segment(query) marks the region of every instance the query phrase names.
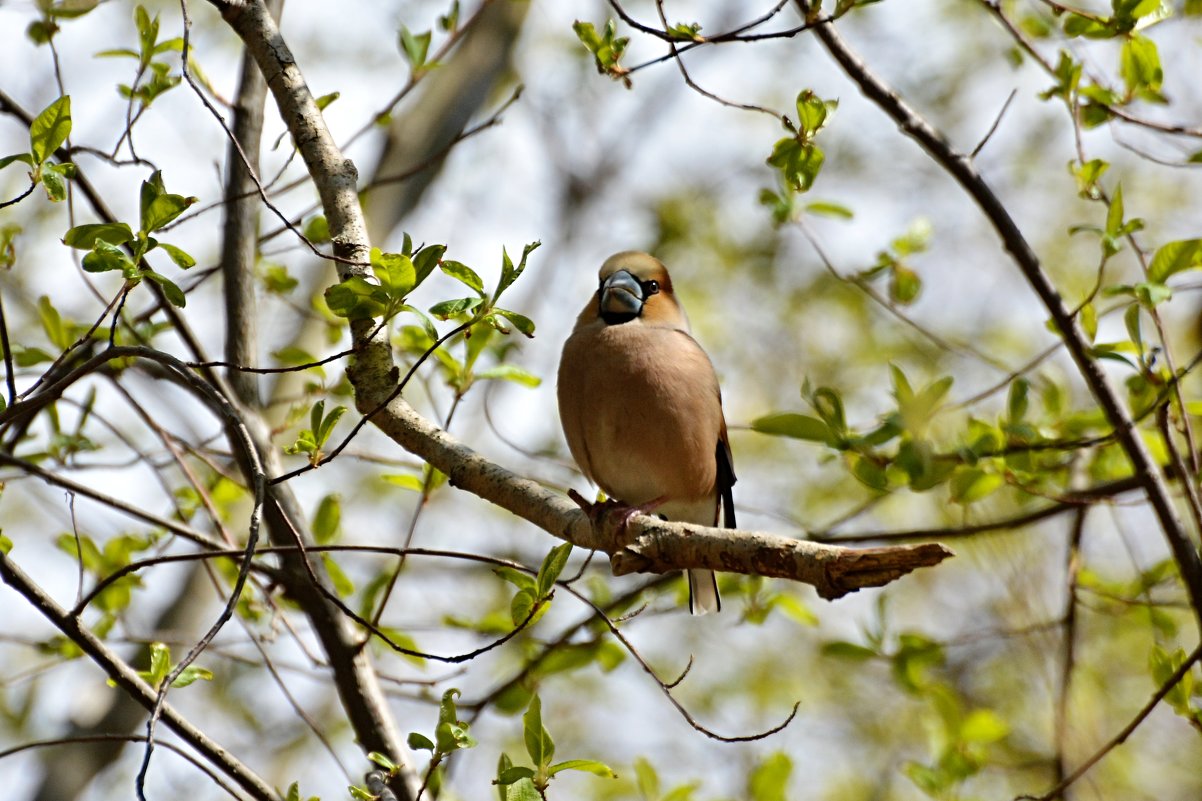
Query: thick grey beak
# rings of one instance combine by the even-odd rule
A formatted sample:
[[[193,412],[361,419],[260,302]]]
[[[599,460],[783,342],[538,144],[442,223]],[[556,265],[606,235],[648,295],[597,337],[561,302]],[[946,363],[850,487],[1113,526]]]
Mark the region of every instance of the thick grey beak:
[[[636,316],[641,312],[645,299],[642,287],[635,277],[625,270],[619,270],[608,277],[601,286],[600,311],[604,315]]]

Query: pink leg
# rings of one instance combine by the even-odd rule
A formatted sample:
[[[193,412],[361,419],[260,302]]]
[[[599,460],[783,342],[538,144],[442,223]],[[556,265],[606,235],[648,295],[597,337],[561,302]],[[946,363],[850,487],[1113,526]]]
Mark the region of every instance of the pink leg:
[[[618,526],[617,530],[620,535],[624,533],[631,519],[638,514],[648,514],[664,504],[667,500],[666,496],[659,497],[638,505],[630,505],[610,499],[602,502],[592,503],[586,500],[574,490],[569,490],[569,496],[589,517],[595,528],[602,523],[604,517],[610,514],[617,515]]]

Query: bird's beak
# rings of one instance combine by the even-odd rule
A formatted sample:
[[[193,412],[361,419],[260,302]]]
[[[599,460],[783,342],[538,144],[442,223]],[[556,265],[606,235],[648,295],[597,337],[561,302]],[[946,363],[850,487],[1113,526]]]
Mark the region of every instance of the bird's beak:
[[[645,299],[642,287],[635,277],[625,270],[619,270],[610,275],[601,285],[600,296],[600,310],[603,315],[637,316],[641,312]]]

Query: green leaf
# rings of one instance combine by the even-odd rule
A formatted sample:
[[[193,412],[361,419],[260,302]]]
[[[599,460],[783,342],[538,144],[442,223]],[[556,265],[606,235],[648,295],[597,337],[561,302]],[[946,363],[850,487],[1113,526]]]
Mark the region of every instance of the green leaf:
[[[753,769],[749,778],[749,796],[752,801],[786,801],[788,782],[793,769],[793,763],[787,754],[778,751],[766,758]]]
[[[179,688],[186,687],[198,680],[210,681],[214,678],[214,674],[208,669],[194,665],[188,665],[172,683],[172,688]]]
[[[1141,308],[1138,304],[1130,304],[1124,314],[1124,323],[1131,341],[1135,345],[1137,350],[1142,352],[1142,336],[1140,312]]]
[[[617,778],[617,774],[607,765],[597,760],[579,759],[573,759],[560,762],[550,766],[548,770],[548,775],[553,776],[562,771],[569,770],[580,771],[607,778]]]
[[[515,593],[510,604],[510,613],[512,625],[517,626],[524,624],[532,625],[541,615],[541,610],[546,607],[540,607],[540,614],[535,614],[535,605],[539,602],[539,598],[533,589],[523,589]]]
[[[325,545],[336,541],[340,534],[341,514],[341,499],[338,493],[330,493],[322,498],[314,515],[312,526],[313,539],[320,545]]]
[[[1008,419],[1011,424],[1019,423],[1024,418],[1028,408],[1028,393],[1030,384],[1027,379],[1020,377],[1013,381],[1009,390],[1007,406],[1007,413]]]
[[[502,785],[508,785],[523,779],[531,779],[536,775],[531,768],[522,766],[511,766],[498,773],[497,784]]]
[[[429,308],[429,313],[439,320],[446,320],[466,313],[478,307],[484,300],[480,297],[473,298],[462,298],[443,301],[435,304]]]
[[[192,197],[186,197],[166,192],[162,182],[161,172],[156,170],[148,180],[143,182],[141,193],[140,231],[149,234],[162,228],[175,219],[199,199]]]
[[[417,476],[409,474],[384,474],[379,477],[387,483],[400,488],[417,492],[422,492],[424,488],[423,480]]]
[[[32,167],[35,166],[32,155],[25,153],[20,153],[0,158],[0,170],[10,165],[10,164],[20,162]]]
[[[1202,239],[1187,239],[1167,243],[1158,248],[1149,266],[1148,277],[1150,281],[1162,283],[1169,277],[1184,270],[1196,268],[1202,266]]]
[[[302,231],[304,237],[314,244],[323,244],[331,241],[331,237],[327,219],[324,215],[317,215],[308,219],[304,224]]]
[[[760,417],[751,422],[752,429],[760,433],[776,436],[784,436],[802,440],[820,442],[834,447],[837,439],[827,424],[821,420],[811,416],[793,413],[783,413]]]
[[[160,286],[163,292],[164,297],[174,306],[178,308],[182,308],[186,306],[186,297],[181,288],[173,282],[160,274],[153,271],[147,270],[142,272],[142,276],[152,281]]]
[[[439,721],[435,729],[437,748],[436,753],[447,754],[459,749],[474,747],[477,743],[473,737],[468,733],[466,725],[457,719],[457,711],[454,699],[461,693],[458,689],[452,688],[444,692],[440,704]]]
[[[1124,207],[1121,181],[1116,187],[1109,203],[1105,229],[1106,235],[1112,238],[1116,238],[1120,236],[1123,225],[1124,213]]]
[[[523,736],[527,751],[532,761],[540,773],[545,772],[549,766],[554,753],[554,744],[549,734],[543,726],[541,720],[541,702],[539,697],[536,693],[531,699],[530,705],[523,717]]]
[[[414,72],[419,72],[428,67],[426,60],[433,33],[429,30],[419,34],[414,34],[402,24],[399,39],[402,49]]]
[[[50,202],[61,202],[65,200],[67,195],[67,178],[75,176],[75,166],[69,162],[60,164],[47,164],[42,167],[40,174],[41,182]]]
[[[796,137],[786,137],[777,141],[767,161],[769,165],[777,168],[788,187],[797,192],[805,192],[811,188],[824,162],[824,155],[822,150],[812,143],[799,141]]]
[[[355,586],[353,582],[330,553],[320,553],[321,560],[335,594],[341,598],[347,598],[353,595],[355,591]]]
[[[1172,298],[1172,290],[1164,284],[1153,282],[1139,282],[1133,288],[1135,297],[1143,307],[1151,309]]]
[[[104,241],[111,245],[121,245],[133,239],[135,234],[126,223],[110,223],[86,224],[69,229],[62,240],[64,244],[76,249],[92,249],[98,241]]]
[[[537,590],[539,597],[544,597],[549,594],[567,562],[572,550],[572,543],[564,543],[552,548],[542,562],[537,577]]]
[[[855,216],[852,210],[843,205],[824,201],[810,202],[804,207],[806,211],[814,214],[845,219],[851,219]]]
[[[542,382],[541,378],[519,367],[509,364],[500,364],[483,370],[477,371],[475,375],[477,380],[494,379],[508,380],[530,388],[538,387]]]
[[[592,23],[577,20],[573,24],[573,30],[581,42],[593,56],[595,64],[599,72],[617,77],[625,76],[626,70],[618,65],[629,42],[629,37],[617,37],[615,20],[609,19],[602,32],[598,32]]]
[[[529,338],[533,338],[535,329],[535,323],[528,317],[512,311],[498,308],[495,312],[507,320],[521,333]]]
[[[528,590],[533,593],[537,588],[537,582],[535,578],[524,572],[505,566],[492,567],[492,572],[501,578],[522,590]]]
[[[326,289],[324,295],[326,303],[332,313],[350,320],[370,319],[384,315],[388,308],[389,298],[383,288],[366,280],[363,276],[353,276]]]
[[[57,99],[39,113],[32,123],[30,129],[30,138],[31,154],[37,166],[45,163],[66,140],[70,134],[72,126],[70,96],[66,95]]]
[[[954,473],[949,483],[952,501],[963,505],[967,505],[984,498],[998,489],[1005,483],[1003,477],[994,473],[989,473],[979,468],[961,468]]]
[[[182,269],[186,270],[196,265],[195,259],[189,254],[176,246],[163,242],[159,242],[157,247],[163,250],[176,265]]]
[[[120,248],[101,239],[97,239],[94,243],[91,251],[83,257],[82,264],[83,269],[88,272],[98,273],[119,270],[128,275],[138,271],[131,259]]]
[[[916,272],[898,263],[892,268],[889,289],[890,297],[892,301],[901,305],[908,305],[914,301],[920,293],[922,286],[921,280]]]
[[[415,270],[415,287],[420,285],[432,272],[438,265],[446,249],[446,245],[432,245],[421,249],[418,253],[413,255],[412,260]]]
[[[338,422],[347,410],[347,407],[340,405],[334,408],[330,413],[322,418],[319,427],[314,429],[318,446],[323,446],[328,440]]]
[[[503,247],[502,273],[498,285],[493,297],[494,304],[502,293],[519,278],[526,268],[528,257],[534,250],[541,246],[541,241],[536,241],[526,245],[523,249],[523,253],[516,268]],[[514,324],[522,331],[520,325]]]
[[[1157,47],[1154,41],[1142,35],[1136,34],[1128,37],[1122,46],[1120,57],[1120,73],[1126,83],[1128,94],[1148,100],[1163,102],[1163,98],[1160,93],[1163,81],[1163,73]]]
[[[819,131],[827,122],[829,113],[835,110],[838,104],[837,100],[827,101],[822,99],[808,89],[799,93],[795,102],[795,106],[798,117],[798,126],[807,137],[811,137]]]
[[[435,749],[435,744],[427,737],[417,732],[411,732],[407,738],[407,744],[410,749],[415,750],[427,750],[433,752]]]
[[[452,260],[443,260],[439,265],[443,272],[456,279],[483,296],[484,292],[484,285],[482,280],[476,272],[466,265],[460,262]]]
[[[877,657],[876,652],[864,646],[844,641],[835,641],[822,644],[821,652],[823,656],[854,661],[864,661]]]
[[[666,32],[669,38],[678,41],[704,42],[704,38],[700,34],[702,27],[699,23],[678,23],[667,28]]]
[[[384,253],[378,248],[372,247],[370,258],[373,271],[381,286],[389,296],[399,300],[409,293],[416,284],[416,273],[414,264],[409,257],[402,254]]]
[[[960,735],[963,740],[970,743],[988,744],[1002,740],[1009,732],[1011,727],[997,713],[987,709],[976,709],[969,713],[960,727]]]

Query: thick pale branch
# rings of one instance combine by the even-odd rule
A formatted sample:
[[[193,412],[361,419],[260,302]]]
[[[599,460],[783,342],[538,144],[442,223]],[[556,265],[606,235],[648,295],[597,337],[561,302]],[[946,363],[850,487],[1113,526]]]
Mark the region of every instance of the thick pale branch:
[[[862,549],[800,540],[773,534],[673,523],[642,515],[632,518],[623,533],[618,531],[615,516],[604,517],[596,528],[585,513],[562,496],[490,462],[423,418],[404,400],[395,400],[375,415],[372,420],[395,441],[448,475],[451,484],[477,495],[578,546],[609,553],[615,575],[637,572],[661,572],[698,567],[736,573],[790,579],[813,585],[822,597],[832,599],[865,587],[882,586],[918,568],[932,566],[953,554],[948,548],[935,543]],[[359,396],[360,407],[369,410],[374,406],[370,397]]]
[[[645,517],[640,520],[637,537],[612,555],[613,571],[619,575],[634,572],[665,572],[672,569],[697,567],[728,572],[795,580],[814,586],[822,598],[834,599],[863,588],[883,586],[918,568],[932,566],[953,555],[951,550],[938,543],[856,549],[841,546],[794,539],[771,533],[714,528],[666,521]]]

